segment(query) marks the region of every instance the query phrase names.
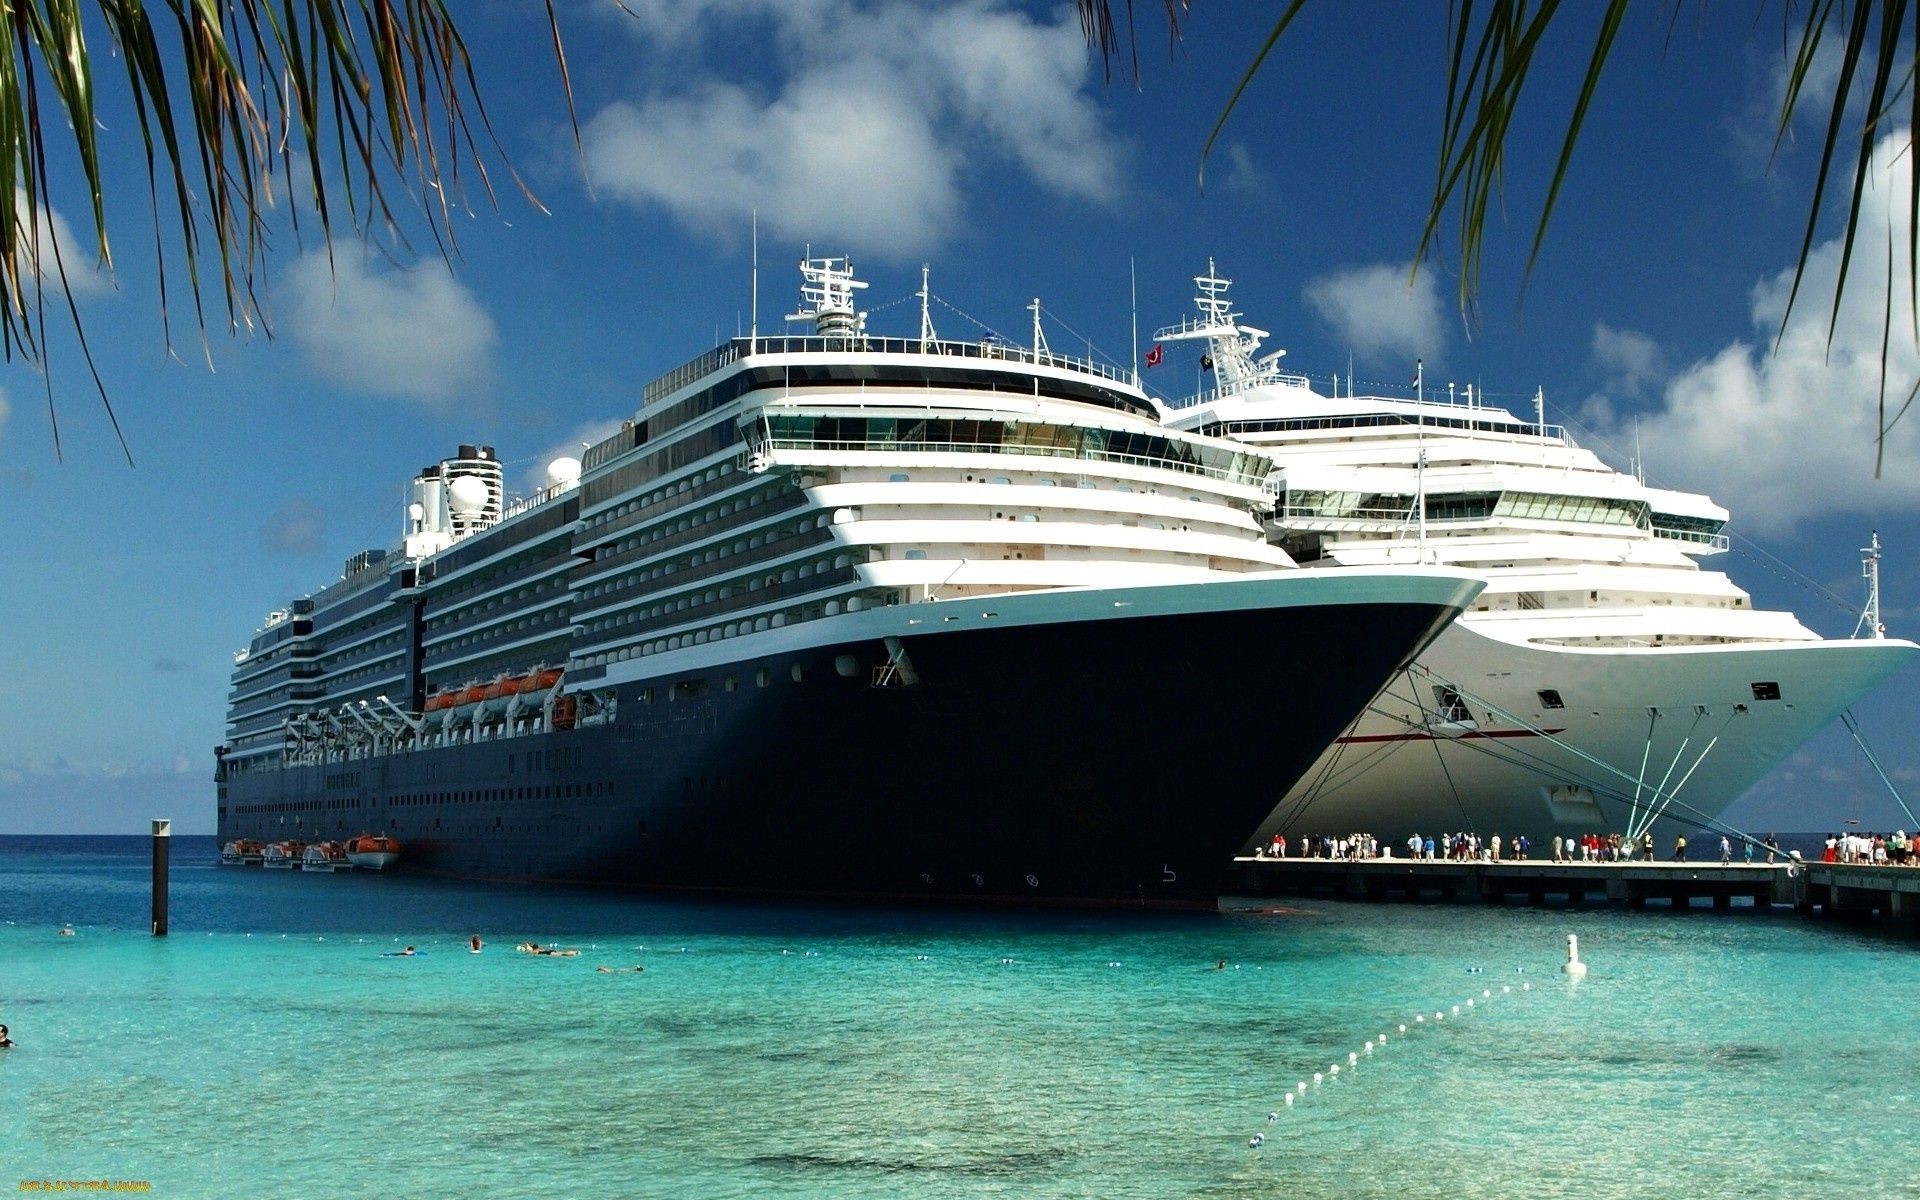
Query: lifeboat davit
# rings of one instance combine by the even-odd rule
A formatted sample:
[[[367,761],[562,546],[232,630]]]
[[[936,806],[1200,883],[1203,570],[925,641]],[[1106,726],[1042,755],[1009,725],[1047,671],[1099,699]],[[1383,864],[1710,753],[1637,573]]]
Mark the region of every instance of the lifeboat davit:
[[[346,844],[344,854],[348,863],[354,867],[381,871],[397,860],[401,851],[401,842],[389,836],[363,833],[351,839]]]
[[[291,869],[300,861],[306,848],[305,842],[290,840],[265,845],[263,852],[263,867],[279,869]]]
[[[323,842],[307,846],[301,860],[301,869],[308,871],[320,871],[329,872],[341,869],[349,869],[352,865],[347,861],[344,848],[339,842]]]

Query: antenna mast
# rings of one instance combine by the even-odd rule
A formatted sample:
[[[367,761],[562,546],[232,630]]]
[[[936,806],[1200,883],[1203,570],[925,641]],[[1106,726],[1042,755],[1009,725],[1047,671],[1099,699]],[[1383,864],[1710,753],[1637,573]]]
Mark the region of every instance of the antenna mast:
[[[930,295],[929,282],[929,265],[922,263],[922,282],[918,297],[920,301],[921,314],[920,340],[922,353],[931,352],[936,336],[930,317],[929,304]]]
[[[750,346],[750,353],[755,352],[757,348],[758,302],[757,212],[757,205],[752,211],[751,256],[752,262]]]
[[[1035,297],[1029,307],[1033,314],[1033,349],[1036,365],[1043,356],[1049,356],[1050,352],[1043,335],[1041,320],[1041,303],[1039,298]]]
[[[1859,638],[1864,628],[1867,638],[1877,640],[1885,637],[1885,627],[1881,619],[1880,583],[1881,546],[1876,530],[1871,533],[1870,546],[1862,548],[1862,574],[1867,582],[1867,595],[1866,604],[1853,636]]]

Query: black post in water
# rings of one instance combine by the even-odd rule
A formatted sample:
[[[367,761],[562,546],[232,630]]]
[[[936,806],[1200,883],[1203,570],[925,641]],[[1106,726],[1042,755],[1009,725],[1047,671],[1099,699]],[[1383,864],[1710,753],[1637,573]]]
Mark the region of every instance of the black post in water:
[[[170,833],[170,819],[152,819],[152,936],[162,937],[168,934],[168,914],[167,910]]]

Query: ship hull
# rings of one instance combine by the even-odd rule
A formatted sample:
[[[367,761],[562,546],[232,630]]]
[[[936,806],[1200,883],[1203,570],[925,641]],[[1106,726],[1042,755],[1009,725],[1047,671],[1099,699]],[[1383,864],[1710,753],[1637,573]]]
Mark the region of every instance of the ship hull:
[[[1251,845],[1264,844],[1274,833],[1340,836],[1358,830],[1378,835],[1397,852],[1408,835],[1459,831],[1529,837],[1537,854],[1551,837],[1639,830],[1663,807],[1652,828],[1664,851],[1674,834],[1710,824],[1780,761],[1916,654],[1915,645],[1896,641],[1827,641],[1687,647],[1585,649],[1527,644],[1491,636],[1467,617],[1450,627],[1321,758],[1263,823]],[[1454,685],[1470,712],[1469,726],[1423,725],[1422,708],[1434,711],[1436,682]],[[1544,690],[1557,693],[1561,708],[1544,703]]]
[[[681,656],[676,669],[616,681],[616,718],[593,727],[245,774],[228,782],[221,810],[221,838],[379,829],[404,843],[399,868],[472,878],[751,893],[1212,908],[1225,863],[1288,785],[1479,588],[1457,575],[1374,577],[1351,572],[1150,588],[1047,593],[903,606],[839,621],[863,635],[733,659]],[[1289,698],[1276,715],[1274,688]]]

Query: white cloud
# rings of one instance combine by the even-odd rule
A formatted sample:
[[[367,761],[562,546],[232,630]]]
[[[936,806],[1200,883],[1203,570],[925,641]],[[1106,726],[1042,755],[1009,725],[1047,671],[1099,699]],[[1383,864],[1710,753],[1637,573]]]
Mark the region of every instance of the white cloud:
[[[300,350],[311,370],[326,379],[367,392],[442,404],[483,387],[491,375],[491,351],[497,337],[493,321],[474,296],[437,262],[415,269],[374,273],[352,255],[336,255],[331,265],[322,251],[300,257],[288,270],[280,293],[287,307],[280,328]]]
[[[1596,322],[1590,350],[1596,363],[1608,376],[1608,387],[1619,394],[1639,394],[1646,385],[1659,382],[1668,374],[1668,368],[1658,343],[1650,336],[1636,331],[1616,329],[1602,322]]]
[[[1252,154],[1244,144],[1235,141],[1227,146],[1224,155],[1226,165],[1220,185],[1227,191],[1245,194],[1268,195],[1278,189],[1274,176],[1256,162]]]
[[[980,188],[989,163],[1010,163],[1046,192],[1076,202],[1111,203],[1120,196],[1125,149],[1108,131],[1093,92],[1090,56],[1070,8],[1043,23],[999,0],[964,0],[934,6],[897,0],[821,0],[801,5],[760,0],[696,0],[682,5],[643,1],[623,23],[676,70],[640,74],[687,81],[607,106],[584,129],[589,169],[599,192],[632,204],[657,206],[697,230],[738,234],[757,206],[762,225],[777,236],[902,257],[923,253],[959,228],[966,192]],[[744,86],[732,61],[743,45],[772,47],[762,58],[785,69],[766,90]]]
[[[1913,337],[1913,293],[1903,263],[1907,237],[1907,131],[1901,130],[1878,143],[1873,157],[1846,294],[1830,341],[1827,330],[1841,250],[1839,238],[1819,245],[1809,257],[1794,316],[1775,345],[1793,276],[1790,267],[1757,284],[1750,295],[1754,342],[1738,341],[1684,370],[1668,384],[1658,410],[1640,417],[1641,441],[1651,473],[1669,484],[1711,492],[1746,528],[1781,534],[1816,516],[1843,513],[1883,514],[1920,508],[1920,411],[1909,413],[1888,435],[1884,477],[1873,479],[1877,406],[1882,387],[1881,343],[1890,283],[1894,291],[1884,379],[1890,417],[1920,376],[1920,349]],[[1887,237],[1896,249],[1891,282],[1887,270]],[[1625,430],[1616,423],[1611,433],[1616,441]]]
[[[97,252],[82,248],[65,217],[51,207],[41,206],[36,213],[28,206],[25,190],[15,187],[16,212],[20,214],[21,250],[28,258],[24,265],[34,278],[58,282],[63,269],[67,288],[76,299],[109,294],[115,289],[110,278],[100,265]],[[56,287],[50,290],[50,295],[59,291]]]
[[[659,204],[685,223],[706,232],[739,230],[757,205],[763,227],[793,240],[824,239],[891,254],[909,254],[938,241],[960,211],[954,156],[940,145],[925,114],[906,102],[897,82],[880,74],[844,71],[808,75],[768,106],[737,85],[709,81],[698,95],[613,104],[586,124],[583,134],[597,189],[630,202]]]
[[[1337,270],[1309,281],[1303,289],[1303,297],[1355,354],[1381,368],[1386,358],[1405,359],[1409,367],[1415,358],[1437,358],[1446,349],[1443,309],[1432,271],[1423,271],[1411,279],[1405,265],[1379,264]]]

